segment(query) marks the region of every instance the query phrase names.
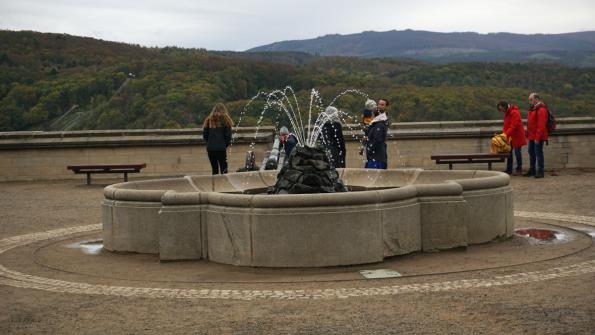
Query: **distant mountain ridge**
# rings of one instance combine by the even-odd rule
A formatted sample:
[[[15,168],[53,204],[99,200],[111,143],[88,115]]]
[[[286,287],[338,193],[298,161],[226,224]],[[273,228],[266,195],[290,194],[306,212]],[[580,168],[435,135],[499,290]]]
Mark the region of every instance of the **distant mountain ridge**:
[[[355,34],[343,35],[326,35],[312,39],[283,41],[257,47],[247,50],[251,52],[282,52],[293,51],[325,56],[350,56],[372,58],[392,57],[403,58],[411,58],[440,63],[468,61],[547,62],[556,62],[577,66],[595,66],[595,31],[578,32],[559,34],[536,34],[530,35],[507,33],[496,33],[482,34],[471,32],[442,33],[426,31],[407,30],[378,32],[369,31]]]

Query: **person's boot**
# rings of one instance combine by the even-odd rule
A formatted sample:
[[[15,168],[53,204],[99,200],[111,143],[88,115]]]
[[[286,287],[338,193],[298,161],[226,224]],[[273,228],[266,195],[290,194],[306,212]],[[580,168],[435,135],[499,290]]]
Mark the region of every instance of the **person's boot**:
[[[522,175],[525,177],[532,177],[536,175],[535,172],[536,171],[531,169],[527,171],[528,172]]]
[[[515,170],[515,175],[522,175],[522,167],[517,167]]]
[[[544,178],[544,171],[542,170],[538,170],[536,174],[535,173],[535,178]]]
[[[510,170],[506,169],[506,170],[501,171],[505,173],[511,175],[512,175],[512,170]]]

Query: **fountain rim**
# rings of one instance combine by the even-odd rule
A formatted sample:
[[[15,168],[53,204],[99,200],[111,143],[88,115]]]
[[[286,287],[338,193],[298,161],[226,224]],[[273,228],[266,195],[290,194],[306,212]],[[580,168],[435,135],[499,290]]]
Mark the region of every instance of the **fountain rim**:
[[[342,170],[341,174],[346,171],[357,172],[366,172],[382,174],[389,172],[413,172],[417,175],[405,185],[379,189],[375,189],[353,192],[302,194],[269,195],[257,194],[237,194],[212,191],[202,191],[180,192],[169,189],[136,189],[123,187],[140,185],[144,182],[185,180],[192,184],[191,178],[214,178],[209,175],[196,175],[174,178],[156,179],[134,182],[119,183],[107,186],[104,190],[105,200],[112,201],[142,202],[157,203],[167,206],[198,205],[215,205],[245,208],[273,208],[342,206],[376,204],[416,198],[444,196],[460,196],[464,193],[510,186],[510,177],[505,173],[494,171],[456,170],[457,172],[474,171],[472,178],[449,179],[446,177],[443,182],[427,184],[415,184],[418,174],[425,172],[436,172],[449,174],[449,170],[398,169],[377,170],[347,168]],[[223,176],[235,176],[239,175],[254,176],[262,171],[235,173]]]

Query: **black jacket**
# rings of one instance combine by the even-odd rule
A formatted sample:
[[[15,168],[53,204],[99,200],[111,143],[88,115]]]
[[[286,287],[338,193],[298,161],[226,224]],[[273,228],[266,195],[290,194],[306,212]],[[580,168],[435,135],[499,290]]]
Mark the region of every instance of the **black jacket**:
[[[340,122],[334,121],[336,122],[326,122],[323,126],[322,132],[321,133],[322,139],[325,149],[328,152],[331,165],[336,168],[344,168],[346,159],[346,150],[345,143],[342,130],[342,126]]]
[[[367,130],[367,142],[366,146],[367,154],[367,161],[373,161],[387,163],[387,154],[386,139],[388,128],[388,121],[379,121],[371,124]]]
[[[207,151],[225,151],[228,146],[230,145],[232,137],[231,128],[229,127],[220,127],[212,128],[205,127],[203,130],[203,137],[207,144]]]
[[[290,134],[285,142],[281,142],[280,141],[278,150],[284,149],[285,153],[285,162],[288,162],[289,156],[291,153],[293,149],[297,144],[298,142],[297,138],[294,134]]]

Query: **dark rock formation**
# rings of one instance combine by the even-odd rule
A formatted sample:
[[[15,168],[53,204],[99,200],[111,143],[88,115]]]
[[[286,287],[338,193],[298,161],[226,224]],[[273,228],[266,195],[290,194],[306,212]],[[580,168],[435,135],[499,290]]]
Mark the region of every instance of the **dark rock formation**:
[[[288,158],[288,162],[281,170],[278,175],[276,184],[270,189],[269,193],[274,194],[297,194],[346,192],[348,191],[341,181],[337,172],[330,164],[327,156],[324,150],[315,148],[296,146]]]

